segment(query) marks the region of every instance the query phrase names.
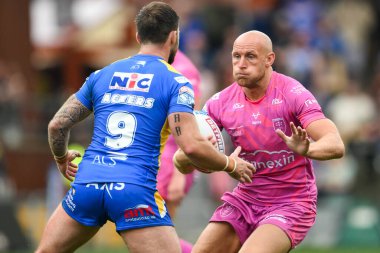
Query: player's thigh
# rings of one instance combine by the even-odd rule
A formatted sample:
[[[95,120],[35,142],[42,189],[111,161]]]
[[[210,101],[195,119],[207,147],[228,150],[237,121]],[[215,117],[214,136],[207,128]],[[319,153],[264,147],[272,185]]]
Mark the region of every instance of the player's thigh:
[[[37,253],[48,252],[60,253],[67,252],[73,252],[77,248],[81,246],[97,233],[100,227],[95,227],[85,226],[79,223],[70,217],[63,208],[60,203],[57,208],[52,215],[49,220],[46,226],[44,231],[39,245],[36,251]]]
[[[275,225],[269,224],[263,224],[258,227],[249,237],[245,242],[239,252],[240,253],[286,253],[290,251],[291,247],[291,241],[287,235],[282,229]]]
[[[156,226],[154,227],[148,227],[128,230],[120,231],[120,234],[127,246],[130,253],[179,253],[181,252],[179,240],[176,232],[173,226]]]
[[[192,253],[219,253],[221,252],[226,253],[233,253],[238,251],[241,246],[240,241],[233,228],[229,223],[223,222],[210,222],[203,231],[196,242],[193,248]]]

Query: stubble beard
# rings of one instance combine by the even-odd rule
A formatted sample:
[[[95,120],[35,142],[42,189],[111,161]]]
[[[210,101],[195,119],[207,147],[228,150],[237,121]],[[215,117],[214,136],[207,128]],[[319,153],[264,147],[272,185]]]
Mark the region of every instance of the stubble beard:
[[[177,52],[177,49],[171,49],[170,52],[168,59],[168,63],[171,64],[174,62],[175,56]]]

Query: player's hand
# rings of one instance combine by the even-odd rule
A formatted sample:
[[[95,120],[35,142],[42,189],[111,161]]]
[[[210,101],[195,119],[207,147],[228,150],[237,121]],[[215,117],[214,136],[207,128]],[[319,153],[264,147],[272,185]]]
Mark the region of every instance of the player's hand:
[[[78,165],[74,164],[72,161],[76,158],[81,156],[81,155],[78,151],[74,150],[68,150],[68,151],[65,157],[58,160],[56,158],[56,163],[58,168],[60,172],[64,177],[70,181],[72,181],[76,174],[78,169]]]
[[[188,174],[193,172],[195,168],[192,164],[191,161],[181,149],[179,149],[174,153],[173,158],[173,162],[176,169],[183,174]]]
[[[309,149],[310,144],[310,140],[307,134],[306,130],[299,126],[297,128],[293,122],[290,122],[290,126],[292,134],[291,136],[287,136],[282,130],[276,128],[276,132],[278,136],[282,139],[291,150],[300,155],[306,156],[307,153]]]
[[[256,172],[256,168],[250,163],[238,157],[241,151],[241,147],[239,145],[229,157],[234,159],[236,163],[236,169],[234,169],[234,171],[229,173],[230,176],[239,181],[242,183],[251,183],[252,181],[253,174]]]

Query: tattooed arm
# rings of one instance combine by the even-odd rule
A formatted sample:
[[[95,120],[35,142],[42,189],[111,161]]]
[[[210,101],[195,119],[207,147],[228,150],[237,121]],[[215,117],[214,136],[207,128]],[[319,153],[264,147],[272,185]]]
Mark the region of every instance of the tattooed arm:
[[[176,165],[187,167],[190,163],[197,167],[200,171],[224,171],[229,172],[232,177],[242,182],[251,182],[250,176],[251,177],[255,169],[252,164],[246,162],[238,157],[240,150],[240,148],[230,156],[228,157],[216,150],[209,140],[203,137],[200,132],[197,123],[193,114],[181,112],[177,112],[169,115],[168,119],[172,134],[174,137],[177,144],[183,152],[183,154],[190,160],[182,159],[183,164],[178,164]],[[182,161],[176,161],[180,163]]]
[[[81,154],[75,151],[68,151],[67,147],[69,142],[70,130],[75,124],[81,121],[90,115],[93,112],[86,107],[73,95],[68,98],[68,99],[62,106],[58,111],[53,118],[49,123],[48,128],[48,140],[51,151],[57,163],[58,167],[60,171],[67,179],[72,180],[71,176],[72,177],[75,175],[77,166],[70,162]]]

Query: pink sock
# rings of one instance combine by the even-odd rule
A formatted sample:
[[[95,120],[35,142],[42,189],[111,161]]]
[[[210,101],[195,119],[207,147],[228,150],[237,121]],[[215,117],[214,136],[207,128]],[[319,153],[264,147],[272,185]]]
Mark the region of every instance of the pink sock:
[[[193,245],[190,243],[182,239],[180,239],[180,244],[182,252],[183,253],[191,253],[192,247]]]

